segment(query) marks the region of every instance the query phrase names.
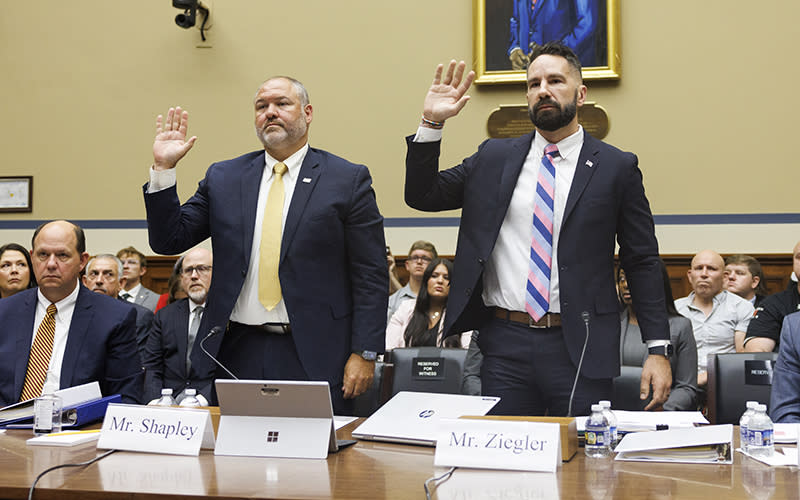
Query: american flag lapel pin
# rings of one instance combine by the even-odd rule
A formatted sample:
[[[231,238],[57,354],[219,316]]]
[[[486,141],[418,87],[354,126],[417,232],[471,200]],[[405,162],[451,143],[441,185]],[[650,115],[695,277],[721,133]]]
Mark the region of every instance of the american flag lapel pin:
[[[309,183],[313,180],[311,178],[305,177],[307,178],[303,178],[302,181],[304,183]]]
[[[589,160],[588,159],[585,163],[585,165],[589,167],[589,168],[593,167],[593,162]]]

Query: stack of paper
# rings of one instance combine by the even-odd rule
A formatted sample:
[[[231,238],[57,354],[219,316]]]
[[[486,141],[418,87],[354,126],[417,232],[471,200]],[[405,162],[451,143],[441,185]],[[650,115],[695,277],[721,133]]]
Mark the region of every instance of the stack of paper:
[[[88,431],[75,431],[55,433],[29,439],[25,442],[30,446],[75,446],[81,444],[98,440],[100,436],[100,430],[90,430]]]
[[[733,425],[720,425],[673,429],[661,431],[643,432],[627,434],[620,442],[615,450],[618,454],[615,460],[671,462],[688,463],[732,463],[732,451]]]

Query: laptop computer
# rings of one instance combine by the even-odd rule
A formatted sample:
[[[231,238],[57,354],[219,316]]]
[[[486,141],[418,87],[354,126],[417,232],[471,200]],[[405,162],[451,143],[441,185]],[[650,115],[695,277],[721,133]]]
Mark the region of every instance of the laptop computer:
[[[501,399],[498,397],[400,391],[351,433],[357,439],[382,441],[429,446],[435,446],[439,429],[439,421],[444,418],[457,418],[463,416],[483,416]]]
[[[219,379],[215,382],[220,409],[220,422],[215,450],[215,455],[228,455],[305,458],[325,458],[328,452],[337,452],[338,448],[333,421],[333,414],[328,383],[315,381],[288,381]]]

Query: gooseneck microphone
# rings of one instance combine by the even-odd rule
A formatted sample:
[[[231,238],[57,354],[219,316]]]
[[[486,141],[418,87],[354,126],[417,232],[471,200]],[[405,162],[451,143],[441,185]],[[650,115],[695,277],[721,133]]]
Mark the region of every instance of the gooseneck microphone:
[[[218,334],[223,332],[223,328],[219,326],[214,326],[209,332],[201,341],[199,345],[202,351],[213,361],[235,380],[239,380],[239,378],[237,377],[229,370],[214,356],[207,351],[204,346],[204,342],[210,338]]]
[[[581,317],[585,325],[585,339],[576,373],[569,401],[567,417],[572,417],[572,408],[574,396],[578,380],[580,376],[583,361],[589,337],[589,331],[590,315],[588,311],[581,312]]]

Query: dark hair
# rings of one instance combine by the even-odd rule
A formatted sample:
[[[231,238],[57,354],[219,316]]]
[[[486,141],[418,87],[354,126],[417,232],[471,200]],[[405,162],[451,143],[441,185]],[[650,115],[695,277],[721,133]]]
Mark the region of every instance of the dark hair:
[[[183,255],[179,257],[174,265],[172,272],[168,280],[168,295],[167,304],[171,304],[177,300],[175,296],[180,286],[182,286],[181,279],[182,266],[184,258]]]
[[[746,265],[752,276],[760,279],[755,291],[756,296],[763,296],[769,294],[765,283],[765,279],[761,265],[757,259],[751,256],[742,254],[729,255],[725,260],[725,265]]]
[[[76,239],[76,249],[78,253],[84,253],[86,249],[85,235],[83,229],[78,225],[66,220],[54,220],[45,222],[39,225],[34,232],[31,241],[32,248],[35,247],[35,241],[41,230],[47,225],[51,223],[61,221],[66,222],[72,225]]]
[[[140,267],[145,268],[147,267],[147,263],[146,256],[141,252],[134,247],[130,246],[117,251],[116,257],[122,260],[124,256],[135,255],[139,259]]]
[[[571,48],[559,41],[552,41],[544,44],[535,46],[532,51],[529,58],[529,67],[538,56],[545,55],[553,55],[563,57],[577,73],[579,81],[582,81],[581,64],[579,58]]]
[[[672,317],[680,315],[675,306],[673,297],[673,293],[669,277],[666,266],[663,260],[659,258],[659,265],[662,275],[663,287],[663,291],[665,299],[665,305],[668,316]],[[620,280],[620,273],[625,271],[619,266],[616,271],[616,278],[617,284]],[[631,303],[631,308],[633,308]]]
[[[431,300],[427,289],[428,283],[434,271],[439,265],[444,265],[446,268],[451,281],[453,277],[453,263],[447,259],[437,257],[430,262],[423,273],[422,281],[411,319],[404,333],[405,346],[410,347],[424,345],[435,345],[438,334],[431,339],[426,335],[429,329],[429,311],[431,304]]]
[[[15,243],[7,243],[7,244],[0,246],[0,259],[7,250],[17,251],[23,254],[29,269],[29,282],[27,288],[35,288],[37,284],[34,273],[32,267],[32,262],[31,257],[29,251],[19,244]]]

